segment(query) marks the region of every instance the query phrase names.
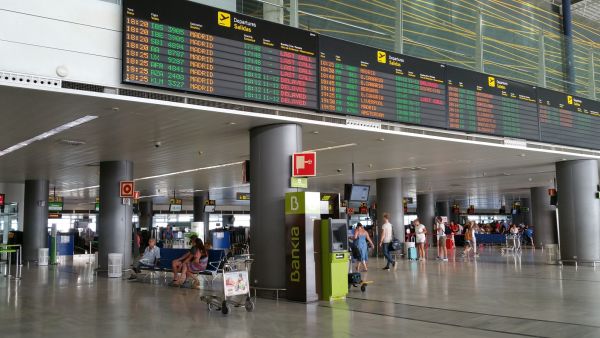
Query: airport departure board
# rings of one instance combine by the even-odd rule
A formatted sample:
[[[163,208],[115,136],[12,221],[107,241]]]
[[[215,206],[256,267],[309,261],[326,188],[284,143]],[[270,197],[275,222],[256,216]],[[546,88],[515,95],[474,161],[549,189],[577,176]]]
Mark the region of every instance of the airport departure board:
[[[124,39],[123,44],[123,82],[205,94],[313,109],[318,109],[317,90],[317,37],[314,33],[186,1],[144,0],[125,0],[123,20]]]
[[[320,68],[320,107],[323,111],[427,126],[443,128],[447,128],[446,110],[445,65],[402,55],[320,35],[319,40]]]
[[[600,103],[598,102],[565,94],[547,89],[538,88],[538,101],[539,117],[541,133],[541,141],[550,143],[567,145],[586,148],[600,149],[600,138],[597,136],[600,129]]]
[[[539,140],[539,130],[536,87],[497,77],[449,66],[446,71],[448,91],[448,128],[457,130],[533,140]]]

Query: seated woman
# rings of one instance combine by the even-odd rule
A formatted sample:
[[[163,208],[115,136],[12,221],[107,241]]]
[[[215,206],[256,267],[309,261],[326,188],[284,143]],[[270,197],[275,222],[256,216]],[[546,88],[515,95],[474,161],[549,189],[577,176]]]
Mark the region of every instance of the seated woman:
[[[196,239],[195,251],[190,261],[183,265],[181,273],[181,278],[174,282],[175,285],[182,285],[187,279],[187,277],[193,277],[193,275],[201,271],[205,271],[208,261],[208,257],[207,252],[201,239]],[[198,280],[194,279],[195,283],[196,285]]]
[[[181,273],[184,265],[188,263],[192,259],[195,252],[196,245],[195,244],[197,237],[195,234],[190,237],[190,243],[192,246],[188,252],[179,258],[172,261],[173,283],[179,279],[179,273]]]

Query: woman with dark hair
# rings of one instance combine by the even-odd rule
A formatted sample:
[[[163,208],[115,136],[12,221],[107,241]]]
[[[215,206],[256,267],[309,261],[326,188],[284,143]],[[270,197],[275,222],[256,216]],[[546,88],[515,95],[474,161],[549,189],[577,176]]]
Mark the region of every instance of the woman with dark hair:
[[[193,277],[193,275],[201,271],[205,270],[207,265],[208,259],[207,251],[201,239],[197,237],[195,241],[194,252],[192,258],[188,262],[183,265],[181,273],[181,278],[172,284],[177,285],[182,285],[186,281],[188,277]]]
[[[373,247],[373,243],[367,231],[366,231],[361,223],[358,223],[354,234],[354,240],[359,251],[360,255],[357,265],[357,272],[360,272],[361,263],[364,267],[364,272],[368,271],[367,263],[368,259],[368,248],[367,241]]]

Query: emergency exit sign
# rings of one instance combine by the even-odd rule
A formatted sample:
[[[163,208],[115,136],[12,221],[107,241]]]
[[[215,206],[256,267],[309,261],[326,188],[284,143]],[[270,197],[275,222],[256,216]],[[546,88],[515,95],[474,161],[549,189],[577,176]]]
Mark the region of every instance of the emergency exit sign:
[[[316,176],[316,152],[303,152],[301,153],[293,153],[292,174],[293,177],[303,177]]]

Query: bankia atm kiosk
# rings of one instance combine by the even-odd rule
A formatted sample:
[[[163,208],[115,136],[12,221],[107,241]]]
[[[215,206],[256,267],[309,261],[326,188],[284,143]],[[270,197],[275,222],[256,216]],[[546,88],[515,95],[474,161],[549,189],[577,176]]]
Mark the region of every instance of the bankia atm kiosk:
[[[320,237],[321,246],[320,250],[321,264],[321,290],[320,295],[322,300],[330,301],[345,298],[348,292],[348,270],[349,262],[348,239],[348,230],[347,221],[343,219],[324,219],[320,221]]]

